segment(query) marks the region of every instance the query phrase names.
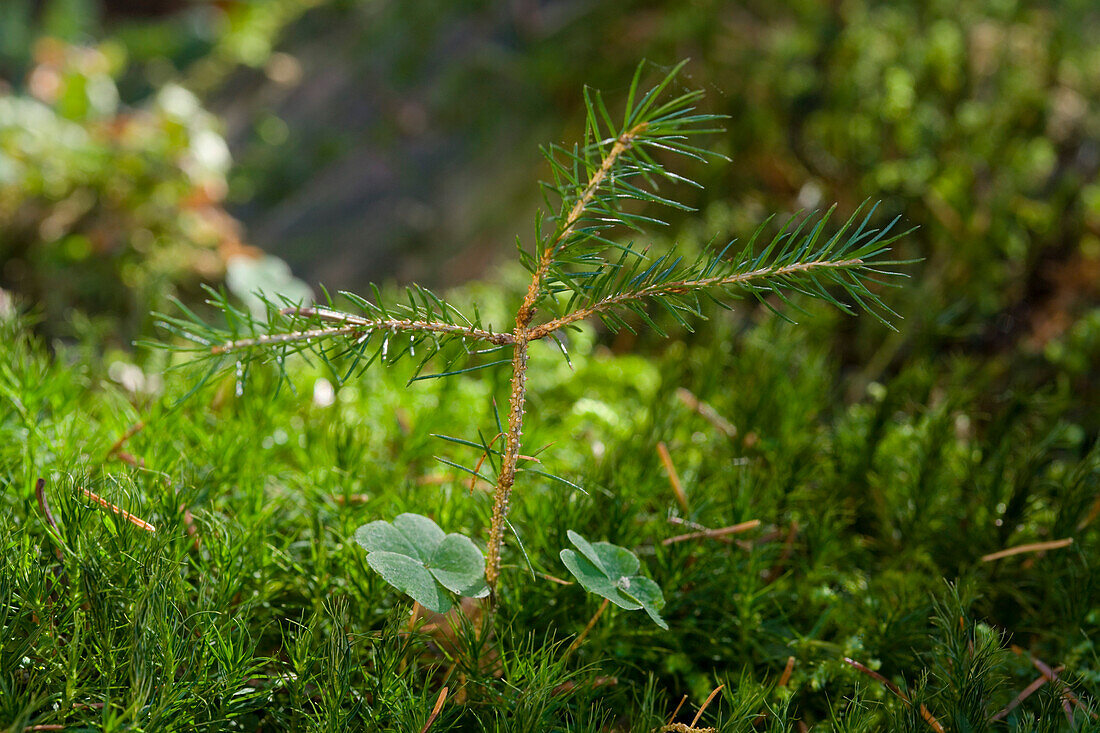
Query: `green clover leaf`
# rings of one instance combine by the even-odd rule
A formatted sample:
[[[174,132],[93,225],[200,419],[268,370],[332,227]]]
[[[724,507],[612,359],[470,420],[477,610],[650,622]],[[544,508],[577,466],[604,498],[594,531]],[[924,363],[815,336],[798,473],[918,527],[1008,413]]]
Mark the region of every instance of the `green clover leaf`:
[[[390,523],[379,519],[357,529],[355,540],[368,552],[367,563],[387,582],[430,610],[441,613],[451,610],[453,603],[446,591],[477,598],[486,596],[489,591],[485,579],[485,561],[480,549],[467,537],[457,533],[445,534],[430,518],[404,512]]]
[[[566,534],[579,552],[569,549],[562,549],[559,556],[571,573],[586,590],[602,597],[622,608],[629,610],[643,609],[656,624],[666,631],[669,627],[658,612],[664,604],[664,598],[659,586],[649,578],[637,574],[641,565],[637,558],[630,550],[605,542],[591,543],[570,529]]]

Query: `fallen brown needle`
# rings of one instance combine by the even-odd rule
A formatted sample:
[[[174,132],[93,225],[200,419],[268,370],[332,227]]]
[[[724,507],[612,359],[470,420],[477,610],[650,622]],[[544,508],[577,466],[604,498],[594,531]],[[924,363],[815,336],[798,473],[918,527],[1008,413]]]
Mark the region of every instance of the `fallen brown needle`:
[[[151,524],[109,502],[86,488],[80,489],[84,495],[101,506],[111,511],[139,527],[150,532],[156,532],[155,527]]]

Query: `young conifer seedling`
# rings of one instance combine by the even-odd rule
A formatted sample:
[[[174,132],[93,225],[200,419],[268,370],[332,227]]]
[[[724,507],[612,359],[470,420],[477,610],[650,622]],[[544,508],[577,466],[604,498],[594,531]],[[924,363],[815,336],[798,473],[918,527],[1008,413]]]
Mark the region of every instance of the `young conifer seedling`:
[[[870,213],[857,222],[856,213],[832,235],[825,233],[829,217],[792,217],[762,245],[762,224],[743,246],[708,249],[689,261],[672,252],[654,255],[623,235],[664,223],[652,216],[651,207],[690,208],[658,193],[661,183],[699,185],[666,167],[676,157],[703,159],[721,157],[693,144],[694,136],[715,132],[716,116],[695,111],[702,92],[668,93],[683,63],[646,91],[639,88],[644,65],[635,72],[619,122],[613,120],[599,92],[584,91],[587,119],[583,142],[569,148],[553,145],[544,149],[552,180],[542,185],[546,207],[536,216],[534,248],[519,247],[519,256],[531,279],[508,331],[485,326],[476,308],[469,314],[416,284],[407,289],[408,303],[387,303],[376,286],[371,299],[343,292],[353,310],[339,310],[326,291],[323,306],[266,298],[267,318],[256,318],[211,289],[209,303],[224,314],[224,326],[211,326],[184,307],[183,317],[161,316],[160,325],[183,340],[172,346],[208,363],[206,378],[234,370],[241,384],[253,362],[275,362],[283,376],[288,355],[313,354],[343,382],[356,377],[372,364],[418,359],[415,380],[433,363],[436,378],[507,365],[511,372],[509,403],[499,435],[487,444],[451,439],[492,453],[496,457],[492,514],[485,555],[468,536],[446,533],[427,517],[407,513],[360,527],[355,538],[368,553],[367,562],[388,582],[430,610],[443,613],[453,606],[452,595],[479,597],[497,594],[511,496],[519,474],[529,374],[528,355],[531,343],[551,338],[566,352],[558,334],[583,320],[598,319],[612,332],[642,324],[664,335],[649,310],[662,309],[687,330],[709,300],[723,307],[750,295],[775,311],[770,295],[791,307],[788,292],[825,300],[848,313],[859,307],[880,319],[892,313],[867,285],[899,262],[888,258],[894,222],[882,229],[867,228]],[[658,585],[642,574],[635,554],[607,542],[590,542],[570,530],[571,549],[562,549],[561,560],[584,588],[627,610],[644,610],[657,624],[667,628],[658,613],[664,601]],[[483,477],[480,467],[462,469]]]

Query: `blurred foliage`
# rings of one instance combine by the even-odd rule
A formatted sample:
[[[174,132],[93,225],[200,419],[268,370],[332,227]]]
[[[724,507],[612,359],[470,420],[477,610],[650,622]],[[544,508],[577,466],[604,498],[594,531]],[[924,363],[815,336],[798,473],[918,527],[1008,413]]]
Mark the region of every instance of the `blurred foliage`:
[[[263,66],[286,25],[325,0],[6,0],[0,6],[0,76],[10,81],[23,78],[34,65],[33,50],[39,38],[52,38],[83,46],[106,37],[125,49],[129,63],[120,80],[124,99],[134,102],[180,74],[186,74],[188,86],[194,91],[208,90],[239,66]]]
[[[915,287],[901,297],[909,299],[907,331],[989,347],[1022,341],[1043,343],[1058,335],[1100,285],[1100,212],[1090,198],[1100,164],[1100,50],[1093,41],[1100,25],[1096,7],[1072,2],[1030,7],[1022,3],[933,2],[929,3],[802,3],[787,11],[771,11],[764,33],[760,25],[731,22],[710,51],[732,60],[727,70],[702,67],[718,86],[731,77],[744,79],[731,101],[735,155],[774,182],[768,193],[794,194],[799,204],[811,207],[834,199],[851,203],[868,196],[888,195],[892,207],[920,226],[914,253],[928,258],[924,270],[914,275]]]
[[[8,51],[0,61],[10,70],[25,70],[25,76],[0,97],[0,287],[11,289],[41,313],[41,327],[53,336],[71,333],[66,323],[74,314],[104,317],[102,327],[127,339],[142,331],[151,310],[162,307],[167,294],[197,300],[199,282],[219,282],[228,274],[228,286],[245,296],[250,289],[275,284],[303,293],[280,262],[242,244],[239,223],[223,208],[231,159],[219,121],[183,82],[212,82],[220,71],[269,56],[272,36],[306,3],[282,3],[282,14],[263,2],[190,7],[191,15],[214,14],[213,18],[191,20],[192,33],[177,33],[183,21],[117,27],[110,39],[87,45],[110,9],[80,0],[54,1],[32,14],[33,4],[15,1],[0,10]],[[198,51],[201,61],[189,80],[174,71],[170,63],[183,64]],[[32,37],[36,32],[53,32],[55,36]],[[11,50],[24,49],[25,59]],[[84,42],[77,46],[62,37]]]
[[[27,93],[0,97],[0,258],[4,283],[43,311],[50,332],[60,332],[69,309],[118,317],[132,334],[173,283],[192,284],[222,277],[225,256],[241,249],[234,220],[219,205],[225,193],[229,154],[216,122],[191,93],[177,85],[164,85],[148,103],[136,108],[121,108],[113,77],[123,64],[121,50],[109,45],[99,48],[76,47],[44,40],[36,48],[37,63],[28,78]]]

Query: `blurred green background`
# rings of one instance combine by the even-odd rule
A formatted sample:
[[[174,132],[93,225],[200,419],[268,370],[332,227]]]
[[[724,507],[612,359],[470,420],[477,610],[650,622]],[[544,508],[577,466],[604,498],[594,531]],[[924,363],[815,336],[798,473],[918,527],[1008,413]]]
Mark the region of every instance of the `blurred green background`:
[[[579,89],[588,83],[616,98],[642,57],[662,66],[690,57],[686,84],[706,89],[708,110],[729,115],[727,131],[712,142],[734,162],[692,172],[707,185],[701,192],[679,192],[701,210],[673,225],[666,239],[691,244],[748,234],[766,215],[839,204],[843,214],[867,198],[882,199],[881,220],[898,215],[920,228],[903,242],[901,256],[923,258],[890,302],[905,319],[897,337],[861,337],[871,324],[843,321],[836,346],[847,363],[862,365],[865,383],[913,356],[964,353],[1014,372],[1023,364],[1036,384],[1062,379],[1064,389],[1090,390],[1089,371],[1100,352],[1100,22],[1100,7],[1087,0],[1024,3],[1010,0],[596,2],[592,1],[197,0],[6,0],[0,8],[0,284],[40,310],[44,331],[63,335],[74,313],[108,318],[102,331],[126,339],[143,330],[165,293],[195,298],[199,282],[220,282],[232,261],[255,262],[260,249],[278,256],[307,284],[356,289],[371,281],[415,281],[443,287],[483,276],[496,263],[511,258],[514,233],[527,233],[537,204],[542,142],[572,140],[581,129]],[[289,278],[276,264],[254,277]]]

